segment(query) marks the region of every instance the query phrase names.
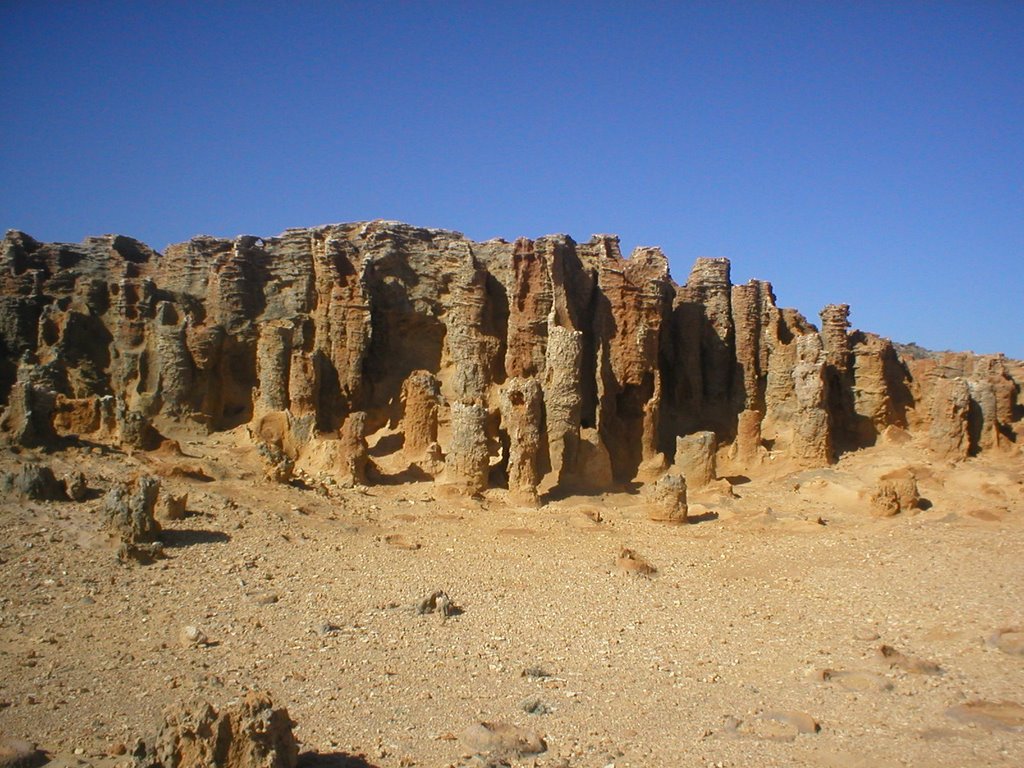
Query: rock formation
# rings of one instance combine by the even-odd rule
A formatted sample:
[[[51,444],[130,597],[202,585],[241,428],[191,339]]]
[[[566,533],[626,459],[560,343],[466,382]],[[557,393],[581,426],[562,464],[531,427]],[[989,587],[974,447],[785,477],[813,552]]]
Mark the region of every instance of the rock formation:
[[[293,724],[286,709],[274,707],[268,694],[249,691],[241,701],[218,711],[207,702],[198,702],[190,706],[179,705],[167,711],[162,725],[153,739],[136,743],[131,755],[134,768],[295,768],[298,762],[298,744],[293,732]]]
[[[687,489],[687,482],[681,475],[671,474],[666,474],[650,486],[647,513],[648,519],[665,522],[686,522],[688,518]]]
[[[120,481],[111,486],[104,499],[104,507],[107,519],[107,527],[121,541],[117,557],[124,562],[131,559],[147,562],[162,552],[162,544],[160,540],[161,527],[155,516],[155,510],[160,490],[160,481],[153,477],[141,476],[131,483]]]
[[[43,465],[29,463],[22,466],[18,474],[0,477],[0,488],[8,492],[12,492],[23,499],[42,501],[57,501],[69,499],[66,485],[58,481],[50,467]]]
[[[913,513],[918,510],[921,501],[916,479],[910,470],[904,469],[889,473],[879,480],[871,494],[870,500],[873,512],[876,516],[887,517],[903,512]]]
[[[537,489],[542,477],[540,464],[543,432],[543,396],[540,383],[534,378],[521,378],[515,377],[508,380],[502,389],[500,411],[502,423],[507,432],[509,441],[508,456],[508,487],[510,492],[527,501],[535,502]]]
[[[714,432],[704,431],[677,438],[675,457],[675,465],[682,473],[685,479],[687,488],[695,490],[705,487],[716,479],[716,462],[717,440]]]
[[[278,237],[196,238],[159,253],[123,235],[88,238],[81,244],[41,243],[18,231],[7,232],[0,255],[0,427],[7,440],[37,449],[80,438],[141,451],[155,448],[169,428],[214,432],[246,425],[268,459],[270,478],[289,480],[293,466],[321,462],[343,483],[368,483],[378,478],[374,464],[415,468],[407,479],[433,478],[461,492],[475,493],[500,485],[527,502],[546,490],[599,491],[630,482],[653,482],[673,466],[680,467],[694,489],[714,473],[715,458],[730,462],[730,471],[753,471],[770,460],[774,466],[821,466],[898,428],[953,462],[983,451],[1019,451],[1023,416],[1018,369],[1000,356],[914,355],[878,336],[850,328],[848,306],[831,304],[821,312],[821,332],[798,313],[777,306],[771,284],[757,280],[733,286],[727,259],[698,258],[685,284],[673,283],[665,256],[658,248],[638,248],[626,259],[615,236],[600,235],[583,244],[564,236],[475,243],[454,232],[377,221],[288,230]],[[707,440],[699,461],[688,454],[691,444]]]
[[[797,339],[797,361],[792,373],[797,409],[794,417],[791,450],[794,458],[810,466],[829,464],[833,458],[833,448],[830,415],[826,407],[826,361],[821,338],[813,334],[808,334]]]

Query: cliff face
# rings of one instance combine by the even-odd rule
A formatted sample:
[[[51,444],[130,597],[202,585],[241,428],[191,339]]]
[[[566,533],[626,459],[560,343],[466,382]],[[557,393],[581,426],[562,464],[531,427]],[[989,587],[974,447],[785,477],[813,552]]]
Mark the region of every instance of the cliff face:
[[[678,437],[713,431],[722,457],[740,469],[771,460],[805,467],[830,463],[841,453],[901,435],[925,442],[944,458],[961,459],[980,451],[1017,450],[1023,433],[1019,375],[1002,356],[953,355],[904,360],[888,340],[850,329],[846,305],[825,307],[820,332],[796,312],[777,307],[770,283],[732,286],[726,259],[698,259],[685,285],[675,285],[660,249],[642,247],[623,259],[616,237],[597,236],[582,245],[564,236],[475,243],[456,233],[389,222],[370,222],[291,230],[275,238],[195,239],[158,253],[130,238],[109,235],[76,245],[39,243],[20,232],[8,232],[0,256],[0,399],[3,429],[16,441],[35,446],[72,434],[145,448],[159,441],[158,429],[171,420],[215,431],[246,425],[276,461],[300,462],[319,455],[319,468],[356,483],[430,477],[469,493],[500,485],[528,500],[540,488],[599,489],[612,483],[653,480],[672,469]]]

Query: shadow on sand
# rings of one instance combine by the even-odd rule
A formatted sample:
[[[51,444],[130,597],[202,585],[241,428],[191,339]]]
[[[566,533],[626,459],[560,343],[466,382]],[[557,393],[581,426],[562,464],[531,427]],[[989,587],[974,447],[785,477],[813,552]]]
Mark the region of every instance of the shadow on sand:
[[[224,532],[201,529],[191,529],[177,530],[164,528],[159,536],[167,548],[180,548],[197,545],[217,543],[224,543],[230,541],[230,536]]]
[[[355,755],[344,752],[326,752],[322,753],[309,751],[299,755],[298,768],[378,768],[371,763],[363,755]]]

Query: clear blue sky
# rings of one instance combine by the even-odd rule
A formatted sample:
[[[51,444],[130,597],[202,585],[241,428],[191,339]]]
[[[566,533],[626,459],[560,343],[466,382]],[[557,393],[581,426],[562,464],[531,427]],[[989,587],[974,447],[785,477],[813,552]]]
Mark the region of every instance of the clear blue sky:
[[[698,255],[728,256],[736,283],[755,277],[773,281],[780,304],[797,307],[816,322],[819,308],[830,301],[851,303],[853,326],[927,346],[1024,355],[1024,2],[973,2],[455,3],[1,2],[0,227],[23,229],[39,239],[77,241],[89,234],[124,232],[160,248],[200,233],[274,235],[288,227],[383,217],[462,231],[474,239],[566,232],[581,241],[598,232],[619,233],[625,246],[661,245],[681,283]]]

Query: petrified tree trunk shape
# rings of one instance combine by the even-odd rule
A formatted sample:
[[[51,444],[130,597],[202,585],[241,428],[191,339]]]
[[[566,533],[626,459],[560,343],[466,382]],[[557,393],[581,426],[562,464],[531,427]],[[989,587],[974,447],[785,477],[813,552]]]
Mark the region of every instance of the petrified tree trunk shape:
[[[972,451],[993,449],[999,447],[1002,441],[996,414],[996,394],[991,382],[986,379],[972,379],[967,381],[970,398],[969,416],[968,421],[971,447]]]
[[[641,439],[641,457],[644,464],[660,461],[664,462],[664,457],[659,451],[659,431],[662,395],[661,390],[661,381],[659,372],[655,369],[653,393],[650,398],[644,405],[643,423]]]
[[[873,442],[874,431],[870,424],[857,417],[854,396],[851,344],[848,334],[849,324],[848,320],[849,306],[844,304],[829,304],[820,311],[821,327],[820,335],[825,356],[826,407],[830,414],[830,422],[834,443],[842,448],[848,449]]]
[[[489,453],[486,432],[487,411],[482,405],[472,403],[468,404],[456,401],[452,403],[450,415],[451,427],[451,442],[448,448],[445,464],[444,483],[470,494],[474,494],[486,489],[487,485],[489,464]]]
[[[159,393],[164,405],[165,410],[174,415],[181,415],[189,410],[194,385],[193,366],[185,341],[185,329],[173,304],[166,301],[162,301],[157,304],[154,328],[157,383],[154,391]]]
[[[710,431],[703,431],[677,438],[676,445],[676,452],[674,464],[675,469],[685,477],[687,489],[700,489],[711,483],[716,477],[716,463],[717,441],[715,433]]]
[[[971,398],[968,382],[960,377],[953,379],[939,378],[933,382],[930,409],[929,447],[942,457],[953,460],[962,460],[968,456],[970,445],[968,423]]]
[[[151,476],[140,476],[132,482],[116,481],[104,498],[104,505],[107,518],[107,527],[130,543],[150,543],[160,540],[161,527],[155,516],[155,510],[160,491],[160,480]]]
[[[418,370],[411,373],[404,383],[402,393],[403,414],[401,424],[404,435],[404,452],[409,459],[416,460],[424,457],[430,447],[437,442],[438,432],[438,409],[442,401],[439,382],[431,372]]]
[[[115,413],[117,438],[122,447],[145,450],[152,450],[159,446],[162,440],[161,436],[152,425],[147,415],[141,411],[133,409],[122,399],[115,398]]]
[[[691,431],[702,423],[704,414],[703,393],[704,388],[701,358],[701,338],[704,321],[702,307],[692,299],[685,287],[676,289],[665,347],[661,352],[666,363],[663,370],[668,406],[666,415],[670,420],[672,433],[677,434]]]
[[[821,336],[827,364],[832,366],[841,373],[849,372],[851,365],[851,354],[848,333],[850,325],[848,320],[850,308],[847,304],[830,304],[823,308],[820,314],[822,323]]]
[[[598,363],[599,406],[598,426],[612,460],[613,472],[620,481],[631,480],[645,460],[645,435],[649,439],[651,459],[657,452],[658,418],[660,398],[658,382],[660,335],[663,319],[667,315],[671,290],[668,275],[668,263],[659,248],[638,248],[627,261],[610,254],[600,262],[598,284],[608,302],[598,319],[602,351]],[[616,239],[613,254],[618,252]]]
[[[852,393],[855,424],[851,426],[859,445],[871,445],[882,432],[890,425],[906,427],[905,410],[910,401],[908,376],[890,341],[874,335],[857,332],[852,338],[856,339],[851,352],[852,368],[849,386]]]
[[[123,278],[112,285],[111,291],[114,296],[111,305],[109,325],[113,339],[110,373],[111,386],[110,391],[116,396],[127,401],[135,408],[140,392],[147,390],[142,378],[141,364],[145,357],[147,324],[151,309],[151,292],[153,285],[147,280]]]
[[[667,474],[655,482],[650,492],[647,515],[649,519],[662,522],[683,523],[688,520],[687,489],[687,481],[679,474]]]
[[[545,350],[549,320],[553,299],[551,279],[544,253],[535,250],[534,243],[521,237],[515,244],[511,259],[514,282],[509,297],[509,313],[505,367],[508,377],[529,377],[537,375],[545,369]]]
[[[543,392],[537,379],[510,378],[503,387],[501,394],[501,411],[502,425],[509,437],[508,476],[508,489],[514,497],[533,502],[537,500],[537,488],[541,477],[540,470],[544,423]]]
[[[975,364],[975,375],[985,375],[992,385],[995,399],[995,417],[1000,425],[1007,426],[1015,422],[1015,413],[1020,395],[1020,386],[1011,376],[1007,366],[1005,357],[998,355],[993,357],[978,359]]]
[[[553,318],[549,318],[548,343],[546,354],[544,381],[544,403],[546,414],[547,435],[551,465],[558,483],[570,482],[576,468],[580,437],[581,396],[580,371],[583,333],[553,324]]]
[[[453,278],[453,302],[447,327],[446,342],[448,346],[448,357],[454,364],[454,374],[452,384],[455,399],[464,402],[483,402],[489,382],[488,365],[481,329],[486,301],[486,273],[476,264],[468,251]]]
[[[133,764],[141,768],[198,768],[202,766],[222,768],[297,768],[299,749],[292,730],[294,725],[286,708],[274,708],[269,694],[250,690],[238,701],[217,711],[209,702],[198,700],[173,706],[164,712],[160,728],[153,738],[138,741],[133,752]]]
[[[316,414],[318,407],[319,382],[320,370],[312,356],[300,348],[295,348],[293,352],[288,371],[289,376],[288,381],[289,405],[291,412],[298,417]]]
[[[703,399],[710,402],[722,402],[728,400],[734,373],[734,329],[732,319],[730,265],[728,259],[703,257],[696,260],[683,291],[694,302],[703,306],[704,321],[700,338]]]
[[[770,313],[774,308],[774,298],[770,283],[753,279],[745,285],[731,286],[731,309],[735,338],[736,374],[733,389],[736,406],[741,410],[747,409],[762,410],[764,406],[769,350],[769,345],[766,339],[767,325],[770,321]]]
[[[742,466],[752,467],[761,463],[765,456],[766,452],[762,444],[761,423],[764,415],[758,411],[749,409],[741,412],[737,418],[736,438],[732,448],[731,458],[736,461]]]
[[[782,309],[770,311],[771,320],[769,331],[766,335],[770,350],[767,368],[764,415],[761,430],[764,437],[773,438],[780,432],[789,428],[798,411],[794,385],[793,371],[797,361],[797,339],[804,335],[816,333],[815,329],[795,310]]]
[[[826,405],[825,355],[820,337],[816,334],[807,334],[796,338],[798,360],[792,372],[797,406],[797,412],[794,420],[791,450],[794,459],[799,463],[813,466],[832,463],[833,453],[828,411]]]
[[[317,411],[332,408],[339,410],[338,417],[343,417],[346,411],[363,407],[365,363],[370,349],[373,326],[370,297],[366,288],[373,276],[374,266],[372,258],[359,253],[347,239],[317,232],[310,244],[313,266],[313,290],[316,296],[313,314],[315,334],[311,346],[313,364],[316,369],[314,395]],[[318,413],[324,429],[334,428],[328,414]],[[327,381],[331,382],[330,389],[324,386]]]
[[[368,463],[368,446],[365,438],[366,418],[366,412],[357,411],[348,415],[339,432],[339,482],[343,485],[366,484],[366,470]]]
[[[290,230],[268,244],[276,255],[269,266],[277,285],[286,285],[291,290],[275,292],[268,297],[267,315],[292,321],[291,358],[287,367],[287,396],[297,429],[311,434],[314,425],[326,433],[337,431],[348,413],[364,408],[365,366],[372,336],[371,302],[366,285],[373,276],[373,242],[364,242],[362,250],[332,227],[311,230]]]
[[[288,397],[292,351],[291,347],[293,331],[290,325],[278,321],[261,326],[257,347],[258,411],[279,411],[288,409],[290,404]]]
[[[224,329],[218,325],[202,324],[197,325],[188,317],[185,322],[185,343],[196,369],[196,382],[199,390],[193,397],[193,402],[199,411],[208,420],[212,420],[215,414],[219,413],[221,400],[217,377],[225,335]]]

